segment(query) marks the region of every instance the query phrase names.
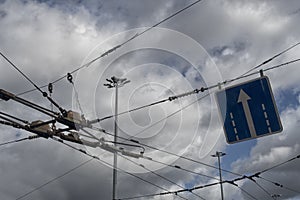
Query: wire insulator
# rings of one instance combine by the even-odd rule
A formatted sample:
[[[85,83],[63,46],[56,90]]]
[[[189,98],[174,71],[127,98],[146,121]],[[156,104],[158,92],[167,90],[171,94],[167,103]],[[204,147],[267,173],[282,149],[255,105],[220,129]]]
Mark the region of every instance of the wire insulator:
[[[264,76],[263,69],[262,69],[258,72],[260,72],[260,76],[263,77]]]
[[[201,87],[200,90],[201,92],[205,92],[203,91],[207,90],[207,88]]]
[[[48,90],[51,95],[53,92],[53,85],[54,84],[50,83],[48,85]]]
[[[71,83],[73,84],[73,77],[71,73],[67,73],[67,80]]]
[[[28,138],[29,140],[34,139],[36,139],[40,137],[39,135],[32,135],[34,136],[29,136]]]

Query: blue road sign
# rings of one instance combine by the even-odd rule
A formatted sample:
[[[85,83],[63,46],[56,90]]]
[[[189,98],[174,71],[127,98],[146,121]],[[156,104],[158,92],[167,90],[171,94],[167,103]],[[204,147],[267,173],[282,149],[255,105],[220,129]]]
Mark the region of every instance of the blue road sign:
[[[223,123],[223,127],[226,137],[228,143],[234,143],[280,132],[283,130],[269,81],[268,77],[264,76],[259,78],[224,89],[219,91],[215,94],[221,117]]]

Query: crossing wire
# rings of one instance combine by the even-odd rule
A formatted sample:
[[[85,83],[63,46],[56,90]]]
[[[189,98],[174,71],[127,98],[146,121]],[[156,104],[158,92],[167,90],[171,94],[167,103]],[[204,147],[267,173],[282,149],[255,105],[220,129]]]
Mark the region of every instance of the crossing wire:
[[[296,59],[291,61],[277,65],[263,70],[263,71],[267,71],[275,69],[286,65],[294,63],[300,61],[300,59]],[[217,169],[215,166],[209,165],[205,163],[188,158],[187,158],[183,156],[179,156],[179,159],[180,158],[188,160],[193,162],[197,162],[199,164],[206,165],[204,166],[211,167]],[[189,106],[203,98],[204,98],[210,94],[206,94],[205,96],[201,97],[196,101],[177,111],[166,117],[168,118],[172,116]],[[228,83],[243,78],[260,73],[258,72],[254,72],[254,73],[246,75],[245,75],[242,77],[237,78],[226,81],[226,83]],[[117,136],[120,138],[124,140],[125,140],[141,144],[142,145],[146,145],[139,142],[138,141],[126,138],[121,138],[123,137]],[[149,148],[153,148],[152,149],[161,151],[163,150],[157,149],[159,148],[152,147],[149,145],[146,146]],[[222,169],[225,172],[230,173],[236,175],[241,175],[239,174]],[[163,151],[164,152],[173,155],[177,156],[179,155],[173,154],[170,152]],[[153,124],[156,124],[164,120],[165,120],[165,118],[160,120]],[[106,135],[107,134],[109,133],[105,131]],[[102,132],[105,130],[99,130],[102,131]],[[222,84],[225,84],[225,81],[224,83]],[[98,130],[100,129],[96,129]],[[111,133],[110,135],[112,135]]]
[[[262,71],[267,71],[280,67],[296,62],[300,60],[300,59],[295,59],[297,60],[290,61],[286,63],[284,63],[268,68]],[[216,169],[216,167],[208,165],[204,163],[188,158],[186,158],[182,156],[179,157],[185,159],[195,162],[196,162],[200,164],[203,164],[207,166],[212,167]],[[234,172],[231,172],[227,170],[222,169],[223,171],[236,175],[240,175]],[[260,72],[257,72],[253,73],[239,78],[248,77],[250,75],[258,74]],[[134,140],[130,140],[128,141],[135,142],[140,144],[142,144]],[[159,149],[155,148],[153,149],[157,150],[162,151]],[[150,148],[152,147],[148,145],[149,149]],[[232,81],[234,80],[238,80],[236,79],[232,79]],[[126,140],[128,139],[124,138],[122,138]],[[174,154],[177,156],[179,155]],[[228,82],[230,82],[229,80]],[[168,153],[170,153],[169,151]]]
[[[141,35],[152,28],[153,28],[157,26],[165,21],[166,21],[176,15],[180,13],[181,11],[178,11],[178,12],[173,15],[172,15],[164,20],[156,24],[152,27],[151,27],[145,31],[139,34],[137,34],[132,38],[122,44],[125,44],[140,35]],[[250,70],[244,74],[244,75],[252,71],[253,70],[258,68],[264,64],[265,64],[277,57],[283,53],[284,53],[291,49],[299,44],[300,43],[298,43],[293,46],[287,49],[281,53],[276,55],[270,59],[264,62],[260,65]],[[40,88],[39,88],[24,74],[20,71],[36,88],[36,89],[42,92]],[[121,46],[117,46],[117,48],[115,47],[109,50],[104,54],[107,55],[108,55],[108,53],[112,52]],[[182,11],[190,7],[194,4],[195,4],[201,1],[196,1],[191,5],[186,7],[187,8],[182,9]],[[87,66],[89,65],[93,62],[97,60],[93,60],[90,64],[88,63]],[[98,59],[104,56],[99,56],[101,57],[95,58]],[[78,70],[74,70],[73,73],[79,70],[78,68]],[[0,52],[3,57],[4,55]],[[64,77],[66,77],[65,75]]]
[[[273,181],[269,179],[265,178],[261,176],[259,176],[257,177],[263,180],[273,184],[278,187],[291,191],[295,193],[300,194],[300,190],[299,192],[298,190],[287,187],[282,184],[275,181]]]
[[[26,140],[30,140],[38,138],[40,136],[30,136],[28,137],[27,137],[19,139],[6,142],[0,143],[0,146],[2,146],[15,143],[21,142]]]
[[[271,67],[264,70],[262,71],[267,71],[273,69],[286,65],[299,61],[299,59],[295,59],[297,60],[290,61],[286,63],[281,64],[276,66]],[[241,78],[247,77],[250,75],[243,75],[245,76],[241,76],[237,78],[227,81],[225,81],[221,84],[224,84],[224,85],[228,83],[229,82],[233,82],[231,81],[237,80]],[[249,74],[252,75],[259,73],[260,72],[256,72],[256,73]],[[218,84],[213,87],[216,87],[220,85],[220,84]],[[268,62],[264,62],[265,65]],[[212,88],[211,86],[210,88],[206,88],[208,89]],[[299,43],[295,44],[298,45],[298,44]],[[296,45],[292,46],[295,47],[295,46]],[[259,67],[254,67],[257,68]],[[291,49],[290,47],[289,49]],[[270,59],[269,61],[271,61]],[[260,64],[259,66],[261,66]],[[285,51],[286,53],[286,50]]]
[[[28,76],[19,69],[19,67],[18,67],[7,57],[1,52],[0,51],[0,55],[15,69],[26,79],[33,85],[36,89],[37,90],[43,95],[43,97],[47,98],[54,106],[58,108],[60,112],[64,115],[66,115],[66,111],[61,107],[50,97],[50,95],[49,97],[47,92],[41,90],[41,88],[36,85]]]
[[[300,42],[299,42],[295,44],[286,49],[272,57],[264,61],[260,64],[252,68],[246,72],[241,75],[229,80],[226,80],[220,83],[215,84],[207,87],[202,87],[186,93],[174,96],[164,99],[145,105],[119,113],[118,112],[117,116],[132,112],[159,104],[169,101],[170,101],[190,95],[194,94],[198,94],[200,92],[204,92],[204,91],[219,87],[223,85],[227,85],[227,84],[237,80],[251,76],[259,73],[260,72],[255,72],[250,74],[248,74],[254,70],[259,68],[275,59],[277,57],[281,55],[294,48],[300,44]],[[288,62],[273,66],[262,71],[268,71],[277,68],[300,61],[300,59],[294,59],[296,60],[288,61]],[[96,122],[100,122],[102,121],[116,116],[116,115],[109,115],[111,116],[107,116],[100,119],[94,120]]]
[[[201,185],[188,189],[176,190],[169,192],[164,192],[152,194],[143,195],[134,197],[127,197],[119,199],[120,200],[136,199],[141,198],[147,197],[162,196],[170,194],[176,194],[184,192],[188,192],[205,188],[217,185],[223,183],[228,183],[234,185],[236,185],[235,182],[243,180],[250,180],[254,182],[257,182],[253,179],[255,178],[259,178],[260,173],[264,173],[277,167],[288,163],[295,160],[296,159],[300,158],[300,155],[298,155],[288,160],[276,165],[273,166],[275,167],[268,168],[266,169],[249,176],[244,175],[239,177],[232,180],[225,180],[221,182],[216,182],[203,185]],[[270,194],[270,197],[274,198],[276,197],[273,197],[268,191],[268,194]]]
[[[261,174],[288,163],[295,160],[296,159],[300,158],[300,154],[288,160],[261,171],[254,174],[250,176],[245,175],[235,179],[231,180],[230,181],[226,180],[222,182],[217,182],[195,187],[190,189],[185,189],[174,191],[172,191],[161,193],[152,194],[144,195],[136,197],[128,197],[119,199],[119,200],[128,199],[133,199],[145,197],[151,197],[161,195],[173,194],[178,195],[178,193],[185,192],[189,192],[207,187],[213,186],[222,183],[229,183],[235,185],[237,185],[233,183],[240,180],[247,179],[251,180],[255,182],[253,178],[263,178],[259,175]],[[56,180],[81,167],[82,166],[76,166],[76,167],[53,179],[44,184],[17,198],[19,199],[23,198],[47,185]],[[60,139],[52,138],[54,140],[59,142],[88,156],[92,159],[96,159],[102,163],[106,164],[107,165],[112,166],[112,165],[106,162],[101,160],[98,156],[94,156],[81,149],[76,148],[71,145],[64,143],[64,141]],[[161,187],[148,181],[137,176],[133,174],[120,169],[118,169],[118,170],[135,177],[159,188],[164,190],[166,190]],[[274,184],[278,186],[278,185],[279,184],[274,182]],[[257,199],[254,197],[252,196],[253,199]],[[281,188],[282,186],[279,185]],[[83,165],[85,164],[80,164]]]
[[[134,142],[149,148],[162,152],[166,153],[170,155],[176,156],[176,157],[191,161],[205,166],[213,168],[219,170],[219,168],[212,165],[207,164],[203,162],[198,161],[187,157],[178,155],[174,153],[151,146],[143,143],[138,142],[140,141],[132,140],[133,139],[127,141],[129,141]],[[258,187],[268,195],[270,194],[266,189],[256,182],[252,180]],[[227,170],[221,168],[220,170],[221,170],[228,173],[239,176],[243,176],[241,174]],[[98,130],[103,132],[109,135],[114,136],[114,134],[107,132],[102,129],[103,130],[98,129]],[[120,136],[116,136],[119,138],[127,140],[128,139]],[[143,158],[146,159],[148,160],[148,158]],[[209,175],[205,175],[203,176],[207,176]]]
[[[237,185],[234,184],[232,184],[238,188],[243,192],[253,199],[256,200],[258,200],[256,197],[241,187]]]
[[[269,59],[254,67],[250,69],[246,72],[241,75],[242,76],[246,75],[247,74],[256,69],[257,69],[273,60],[283,54],[289,51],[294,48],[300,44],[300,42],[297,42],[297,43],[291,46],[279,53],[275,55]]]
[[[179,158],[193,162],[199,164],[216,169],[218,170],[219,168],[215,166],[199,161],[195,160],[194,159],[183,156],[178,155],[174,153],[161,149],[158,148],[144,143],[140,142],[136,140],[126,138],[121,136],[117,136],[117,138],[132,142],[143,146],[148,148],[162,152],[176,157]],[[90,127],[94,130],[97,130],[102,132],[108,135],[113,136],[114,136],[114,134],[106,131],[104,129],[100,129],[96,127]],[[240,174],[228,171],[229,170],[222,169],[222,171],[230,173],[234,175],[240,176]]]
[[[18,200],[22,199],[27,196],[41,189],[47,185],[71,173],[81,167],[87,164],[93,160],[93,158],[91,158],[81,163],[75,167],[56,177],[52,179],[37,187],[36,187],[28,192],[16,198],[16,200]]]
[[[199,161],[194,160],[190,158],[187,158],[183,156],[179,156],[173,153],[145,144],[133,139],[131,139],[144,131],[163,121],[168,118],[176,114],[190,106],[204,98],[210,95],[213,92],[210,92],[187,105],[180,109],[161,119],[149,126],[144,130],[143,128],[143,130],[128,138],[117,136],[118,138],[123,140],[124,141],[130,141],[136,143],[137,143],[146,147],[166,153],[171,155],[176,156],[179,158],[185,159],[200,164],[217,169],[217,167],[203,163]],[[267,68],[262,70],[263,71],[267,71],[271,70],[294,63],[300,61],[300,59],[296,59],[294,60]],[[258,71],[253,73],[229,80],[223,82],[222,84],[227,84],[234,81],[250,76],[261,73]],[[101,129],[94,127],[93,128],[95,129],[109,135],[114,136],[114,134],[108,132],[102,129]],[[222,169],[224,172],[231,173],[231,174],[239,176],[241,174],[239,174],[225,170]],[[216,84],[215,88],[216,87],[220,84]]]
[[[52,139],[73,149],[83,154],[96,160],[101,163],[111,167],[113,167],[113,165],[105,161],[100,159],[100,157],[93,155],[89,153],[82,149],[77,148],[71,145],[66,143],[62,140],[60,139],[52,138]],[[169,191],[163,187],[149,181],[138,176],[134,174],[121,169],[117,167],[116,168],[117,170],[121,172],[136,178],[140,180],[158,188],[165,191]],[[185,198],[177,195],[175,195],[182,199],[184,199],[189,200]]]
[[[184,187],[173,181],[168,178],[165,177],[149,169],[149,168],[142,164],[140,164],[126,157],[119,153],[118,154],[119,156],[128,161],[134,164],[135,165],[140,167],[160,178],[167,181],[168,182],[181,188],[184,189]],[[191,191],[191,195],[192,194],[196,196],[201,199],[205,200],[204,198],[195,193]]]
[[[114,167],[109,163],[107,162],[102,160],[97,156],[90,154],[84,150],[82,149],[77,148],[69,144],[64,142],[64,140],[55,138],[51,138],[51,139],[64,145],[85,155],[89,157],[90,157],[90,159],[73,168],[62,174],[61,175],[54,178],[41,185],[26,193],[20,196],[15,200],[17,200],[21,199],[41,189],[51,183],[65,176],[78,169],[89,162],[93,160],[96,160],[102,164],[112,167]],[[169,191],[164,188],[160,186],[138,176],[134,174],[128,172],[124,170],[117,168],[117,170],[134,177],[138,179],[156,187],[165,191]],[[181,198],[184,199],[186,198]]]
[[[184,171],[198,176],[201,176],[212,179],[219,180],[219,179],[212,176],[207,175],[202,173],[195,172],[191,170],[186,169],[178,165],[175,165],[167,164],[163,162],[156,160],[152,158],[151,157],[151,161],[155,162],[159,164],[161,164],[167,167],[175,168],[175,169]]]
[[[99,56],[84,64],[71,71],[70,74],[72,74],[82,69],[83,68],[88,67],[93,63],[102,58],[114,52],[118,49],[135,39],[143,35],[151,30],[156,27],[157,27],[167,21],[195,5],[203,1],[204,0],[198,0],[184,7],[167,17],[158,22],[150,27],[149,27],[143,31],[135,34],[135,35],[130,38],[122,43],[121,43],[106,51]],[[18,94],[18,96],[21,95],[23,95],[34,91],[37,90],[41,91],[41,88],[44,88],[48,86],[49,85],[44,85],[40,87],[37,87],[37,85],[34,89],[28,90],[24,92]],[[50,83],[54,84],[66,78],[67,76],[67,74],[65,74],[65,75],[57,79]],[[0,51],[1,55],[3,54]]]

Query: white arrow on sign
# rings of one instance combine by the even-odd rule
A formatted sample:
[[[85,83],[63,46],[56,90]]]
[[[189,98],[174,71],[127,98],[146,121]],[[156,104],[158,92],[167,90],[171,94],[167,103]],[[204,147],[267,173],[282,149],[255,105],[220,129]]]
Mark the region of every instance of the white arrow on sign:
[[[236,102],[240,103],[241,102],[243,107],[246,118],[247,123],[249,128],[251,137],[255,137],[257,136],[252,117],[248,103],[249,102],[247,101],[252,99],[245,93],[243,89],[241,89],[239,94],[238,101]]]

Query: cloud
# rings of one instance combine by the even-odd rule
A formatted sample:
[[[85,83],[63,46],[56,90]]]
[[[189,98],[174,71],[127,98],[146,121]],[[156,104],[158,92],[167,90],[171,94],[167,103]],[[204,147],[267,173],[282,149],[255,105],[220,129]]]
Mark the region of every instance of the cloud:
[[[150,103],[195,89],[212,85],[237,76],[267,59],[296,42],[299,37],[298,18],[299,1],[292,1],[288,4],[280,2],[262,1],[225,1],[203,1],[162,25],[163,29],[155,29],[136,39],[109,55],[74,74],[75,87],[78,92],[80,103],[87,118],[104,117],[114,113],[114,91],[103,87],[106,78],[113,76],[124,76],[132,81],[119,90],[119,110],[122,111]],[[2,51],[38,85],[47,84],[62,76],[114,46],[128,39],[144,29],[140,27],[153,25],[158,21],[185,6],[188,2],[170,1],[149,1],[143,2],[132,0],[124,2],[118,1],[15,1],[1,1],[0,8],[0,41]],[[153,146],[211,164],[216,164],[216,160],[210,157],[211,152],[226,150],[225,138],[222,134],[213,94],[171,117],[163,118],[197,99],[194,95],[119,117],[120,135],[126,137],[131,136],[142,131],[135,139]],[[58,176],[78,165],[89,158],[50,140],[41,139],[2,147],[0,172],[3,176],[0,186],[0,196],[4,199],[13,199]],[[232,170],[245,174],[258,171],[283,161],[299,153],[298,135],[299,107],[299,79],[297,63],[286,68],[265,72],[270,78],[278,104],[285,132],[257,140],[257,144],[250,146],[248,155],[237,152],[240,156],[231,164]],[[112,168],[93,161],[57,180],[28,196],[27,199],[107,199],[111,198]],[[212,180],[159,165],[151,161],[135,160],[165,177],[185,186],[203,185]],[[126,197],[160,192],[162,190],[119,171],[118,182],[118,197]],[[0,87],[16,94],[31,89],[32,85],[0,58]],[[146,148],[146,155],[163,162],[218,177],[218,171],[207,167]],[[298,164],[294,162],[267,173],[265,177],[281,183],[297,190]],[[65,108],[79,110],[72,86],[66,79],[54,85],[53,98]],[[119,165],[122,169],[126,169],[140,177],[170,190],[179,189],[172,184],[120,158]],[[29,120],[49,118],[11,101],[6,102],[0,101],[1,110]],[[1,126],[1,141],[6,141],[29,135],[27,132]],[[251,198],[232,185],[224,184],[225,198],[248,199]],[[207,199],[219,199],[219,184],[218,186],[194,191]],[[240,186],[259,199],[263,199],[267,196],[251,182],[245,181]],[[278,190],[271,184],[260,179],[259,183],[266,187],[272,193],[280,192],[285,199],[296,198],[296,194],[283,189]],[[50,104],[36,91],[22,97],[49,108]],[[100,149],[80,147],[111,163],[112,155]],[[273,61],[274,64],[296,59],[298,47]],[[113,133],[113,120],[106,120],[97,125]],[[190,194],[182,194],[190,199],[197,199]],[[162,119],[162,123],[148,127]],[[128,148],[136,152],[140,151],[134,148]],[[162,198],[176,198],[171,195]],[[292,100],[287,103],[287,98],[294,98]],[[200,93],[198,98],[207,93]],[[227,173],[224,178],[231,178]]]

